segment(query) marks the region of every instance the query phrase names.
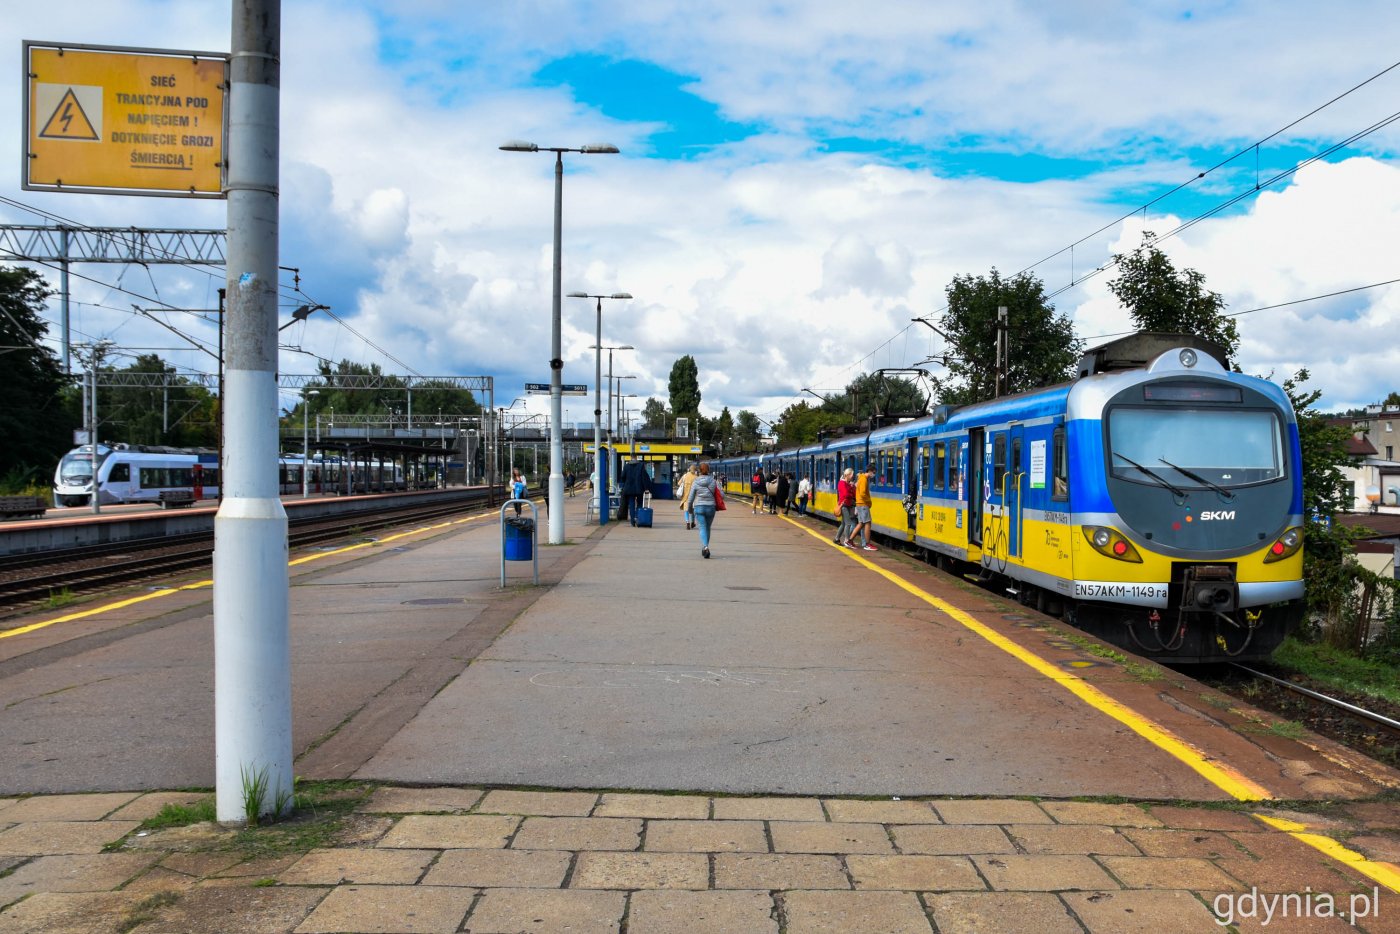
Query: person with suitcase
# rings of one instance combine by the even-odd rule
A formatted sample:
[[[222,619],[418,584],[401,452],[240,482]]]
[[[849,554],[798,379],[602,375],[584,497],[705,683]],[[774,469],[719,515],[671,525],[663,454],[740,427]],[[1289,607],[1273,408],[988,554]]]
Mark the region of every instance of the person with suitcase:
[[[638,525],[636,514],[636,510],[641,508],[643,495],[651,493],[652,487],[651,479],[643,462],[633,459],[624,466],[621,481],[622,509],[633,525]]]

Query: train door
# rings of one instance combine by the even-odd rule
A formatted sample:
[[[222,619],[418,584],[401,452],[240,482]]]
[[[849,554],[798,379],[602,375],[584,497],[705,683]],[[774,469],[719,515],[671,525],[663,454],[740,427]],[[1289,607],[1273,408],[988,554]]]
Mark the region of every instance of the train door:
[[[1024,456],[1024,425],[1014,422],[1008,431],[1010,444],[1005,481],[1004,506],[1006,515],[1007,537],[1007,556],[1021,556],[1022,488],[1025,479]]]
[[[916,529],[917,514],[921,472],[924,469],[919,456],[919,443],[917,437],[907,438],[907,449],[905,458],[904,479],[905,485],[903,503],[906,512],[907,528],[913,533]]]
[[[967,508],[968,542],[980,546],[982,543],[983,511],[987,506],[990,491],[987,473],[987,459],[984,447],[984,430],[980,428],[970,428],[966,452]]]

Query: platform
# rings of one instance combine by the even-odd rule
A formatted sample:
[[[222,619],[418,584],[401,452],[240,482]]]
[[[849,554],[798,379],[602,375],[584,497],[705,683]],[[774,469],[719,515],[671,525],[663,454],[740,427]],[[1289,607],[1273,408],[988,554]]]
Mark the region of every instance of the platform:
[[[16,871],[0,881],[0,905],[40,892],[0,913],[0,931],[54,929],[102,905],[121,912],[158,889],[181,893],[159,916],[170,930],[198,930],[201,911],[248,930],[395,930],[410,909],[423,930],[530,930],[639,931],[957,931],[961,930],[1194,931],[1216,929],[1211,910],[1229,906],[1247,931],[1245,893],[1330,892],[1341,901],[1376,892],[1379,913],[1338,930],[1399,930],[1400,775],[1323,739],[1273,728],[1275,719],[1147,662],[1100,657],[1067,628],[891,552],[856,553],[830,545],[830,528],[812,520],[752,514],[738,502],[718,517],[709,561],[674,507],[657,509],[654,528],[586,525],[586,497],[568,497],[567,545],[540,548],[541,587],[530,586],[528,562],[507,565],[514,579],[501,590],[495,516],[465,519],[350,547],[293,556],[294,743],[299,777],[364,782],[363,825],[355,841],[264,866],[193,858],[154,839],[101,854],[174,789],[213,783],[211,626],[207,587],[139,594],[140,601],[104,611],[97,603],[24,620],[33,629],[0,635],[0,699],[6,714],[0,793],[41,797],[0,799],[0,855]],[[224,895],[240,878],[278,882]]]

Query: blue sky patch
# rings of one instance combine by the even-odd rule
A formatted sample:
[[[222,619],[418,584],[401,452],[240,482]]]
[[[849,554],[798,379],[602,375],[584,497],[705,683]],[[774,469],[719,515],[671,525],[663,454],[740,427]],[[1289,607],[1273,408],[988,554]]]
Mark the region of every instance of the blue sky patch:
[[[638,60],[615,60],[603,56],[582,54],[559,59],[540,69],[535,76],[537,85],[549,87],[566,86],[572,89],[575,99],[613,119],[629,122],[662,124],[666,128],[650,135],[652,150],[648,155],[666,159],[687,159],[701,155],[718,146],[744,139],[760,131],[760,126],[729,121],[720,114],[717,106],[686,89],[696,79]]]

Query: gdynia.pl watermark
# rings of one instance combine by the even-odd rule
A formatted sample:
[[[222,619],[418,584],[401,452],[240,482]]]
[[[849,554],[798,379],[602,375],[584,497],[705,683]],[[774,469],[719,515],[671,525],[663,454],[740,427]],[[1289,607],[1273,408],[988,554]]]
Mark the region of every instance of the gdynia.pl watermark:
[[[1258,920],[1263,927],[1274,921],[1289,918],[1336,918],[1350,922],[1354,927],[1360,919],[1378,917],[1380,909],[1380,891],[1378,886],[1371,891],[1338,896],[1327,893],[1312,893],[1310,886],[1302,893],[1261,893],[1254,886],[1246,893],[1219,893],[1211,903],[1218,925],[1225,926],[1247,919]]]

